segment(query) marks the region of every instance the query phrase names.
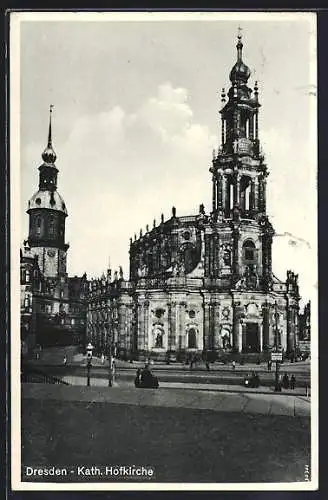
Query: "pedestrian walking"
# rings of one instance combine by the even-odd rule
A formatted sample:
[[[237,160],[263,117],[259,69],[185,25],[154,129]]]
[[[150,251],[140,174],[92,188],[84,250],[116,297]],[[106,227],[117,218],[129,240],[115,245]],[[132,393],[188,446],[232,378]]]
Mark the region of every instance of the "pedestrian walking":
[[[101,356],[101,362],[103,365],[105,361],[105,357],[103,353]]]
[[[63,360],[63,363],[66,367],[67,363],[67,357],[65,356]]]
[[[268,371],[271,372],[272,365],[272,361],[270,360],[268,360]]]
[[[282,384],[284,389],[288,389],[289,387],[289,378],[287,373],[285,373],[282,379]]]
[[[236,365],[235,360],[233,360],[232,363],[232,369],[234,372]]]
[[[210,366],[208,361],[206,361],[206,370],[209,371],[210,370]]]
[[[296,378],[294,374],[292,374],[290,381],[290,387],[293,391],[295,388],[296,382]]]
[[[140,383],[141,370],[139,367],[136,372],[135,382],[133,383],[135,383],[135,387],[139,387]]]

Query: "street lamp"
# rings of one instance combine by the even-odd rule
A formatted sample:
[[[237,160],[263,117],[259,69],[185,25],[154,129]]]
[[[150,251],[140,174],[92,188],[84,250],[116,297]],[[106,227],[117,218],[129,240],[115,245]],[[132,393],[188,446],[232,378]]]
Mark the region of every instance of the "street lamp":
[[[89,342],[86,348],[87,354],[87,386],[90,386],[90,372],[92,361],[92,355],[94,347],[90,342]]]
[[[275,377],[275,392],[279,392],[281,391],[281,387],[279,381],[280,358],[280,354],[281,356],[283,355],[279,351],[280,344],[279,339],[278,319],[279,315],[277,308],[277,304],[275,301],[275,311],[274,315],[275,319],[275,354],[274,359],[276,364]]]
[[[109,353],[108,357],[109,363],[109,367],[108,386],[111,387],[112,387],[114,382],[115,374],[114,365],[113,348],[111,343],[109,343]]]

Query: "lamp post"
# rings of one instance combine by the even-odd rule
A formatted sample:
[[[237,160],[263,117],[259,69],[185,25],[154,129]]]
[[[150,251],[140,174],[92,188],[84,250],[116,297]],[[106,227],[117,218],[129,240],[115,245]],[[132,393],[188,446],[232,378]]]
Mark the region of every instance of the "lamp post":
[[[90,386],[90,371],[92,363],[92,355],[94,347],[90,342],[89,342],[86,348],[87,352],[87,386]]]
[[[278,315],[277,304],[275,301],[275,310],[274,314],[275,320],[275,348],[276,354],[275,361],[276,365],[275,376],[275,392],[279,392],[281,391],[281,387],[279,381],[279,376],[280,362],[278,358],[278,354],[280,345],[279,338],[278,319],[279,313]]]

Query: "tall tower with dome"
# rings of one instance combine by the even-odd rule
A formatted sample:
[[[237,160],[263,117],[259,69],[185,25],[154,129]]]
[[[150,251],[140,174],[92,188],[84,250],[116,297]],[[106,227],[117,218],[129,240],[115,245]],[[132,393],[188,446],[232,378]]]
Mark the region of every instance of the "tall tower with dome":
[[[83,344],[85,336],[85,312],[84,295],[86,279],[85,273],[82,277],[69,277],[67,273],[67,251],[69,246],[65,241],[65,224],[68,213],[65,202],[57,190],[57,184],[58,170],[55,164],[57,157],[53,147],[52,136],[52,119],[53,105],[50,110],[47,148],[42,153],[43,162],[39,167],[39,184],[38,189],[28,201],[29,229],[28,237],[24,242],[20,252],[21,274],[21,339],[32,348],[36,343],[45,346]]]
[[[65,220],[68,214],[66,206],[64,201],[57,190],[57,184],[58,170],[55,164],[57,157],[52,145],[52,125],[51,120],[52,116],[53,106],[50,106],[49,126],[47,147],[42,154],[43,163],[39,167],[39,187],[28,202],[29,228],[28,243],[32,250],[34,255],[38,255],[38,262],[41,271],[45,277],[65,276],[66,272],[66,256],[69,246],[65,241]]]

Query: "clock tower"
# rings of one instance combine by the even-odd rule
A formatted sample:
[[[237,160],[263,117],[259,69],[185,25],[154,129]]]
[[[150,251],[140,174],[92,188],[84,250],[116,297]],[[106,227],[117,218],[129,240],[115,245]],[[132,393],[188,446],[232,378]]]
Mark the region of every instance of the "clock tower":
[[[47,147],[42,154],[43,163],[39,167],[39,189],[31,198],[28,203],[29,225],[29,231],[28,242],[33,254],[38,257],[38,262],[40,270],[45,278],[54,278],[66,275],[66,256],[69,246],[65,241],[65,220],[68,214],[64,200],[57,191],[57,182],[58,170],[55,164],[57,158],[52,143],[52,115],[53,107],[51,104],[50,109],[48,139]]]

